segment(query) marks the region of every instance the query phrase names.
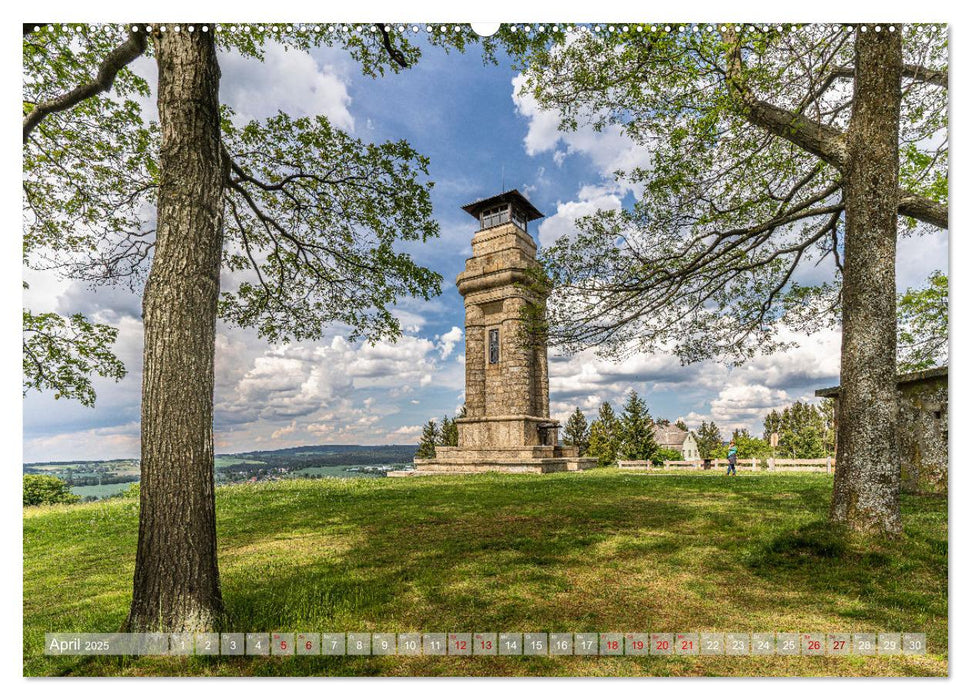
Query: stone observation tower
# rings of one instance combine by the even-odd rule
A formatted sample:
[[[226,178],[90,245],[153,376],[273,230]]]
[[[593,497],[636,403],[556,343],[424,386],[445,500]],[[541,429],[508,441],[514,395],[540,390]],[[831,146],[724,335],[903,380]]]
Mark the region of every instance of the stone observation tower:
[[[490,471],[545,472],[585,469],[596,465],[595,459],[577,457],[576,448],[557,446],[558,423],[549,418],[549,387],[546,343],[538,335],[526,332],[525,310],[545,311],[547,291],[533,282],[529,272],[535,267],[537,246],[528,232],[528,223],[543,216],[517,189],[466,205],[463,209],[480,223],[471,243],[473,254],[455,282],[465,301],[466,373],[466,417],[457,419],[458,447],[437,447],[435,459],[415,460],[417,472],[471,472]]]

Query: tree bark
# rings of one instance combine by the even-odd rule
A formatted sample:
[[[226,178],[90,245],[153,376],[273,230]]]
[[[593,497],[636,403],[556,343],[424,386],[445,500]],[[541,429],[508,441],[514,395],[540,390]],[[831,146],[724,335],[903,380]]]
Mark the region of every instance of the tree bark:
[[[155,252],[143,299],[144,339],[141,425],[141,482],[139,532],[132,602],[127,630],[197,631],[218,628],[223,610],[218,572],[215,523],[213,427],[214,347],[222,240],[225,162],[221,155],[218,92],[220,75],[212,32],[167,31],[153,37],[158,65],[158,107],[161,129],[160,174]]]
[[[899,26],[892,32],[858,29],[853,110],[846,138],[846,162],[844,174],[845,238],[842,315],[841,390],[838,419],[840,432],[830,518],[855,530],[893,535],[902,531],[899,501],[900,471],[896,432],[897,417],[896,368],[896,308],[895,263],[897,231],[899,148],[898,138],[901,95],[902,52]]]

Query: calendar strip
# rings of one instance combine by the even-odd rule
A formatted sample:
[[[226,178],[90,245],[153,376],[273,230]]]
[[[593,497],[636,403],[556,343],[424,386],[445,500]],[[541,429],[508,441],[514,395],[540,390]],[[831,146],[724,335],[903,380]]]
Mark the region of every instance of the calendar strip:
[[[359,632],[318,633],[269,632],[265,633],[163,633],[135,634],[49,633],[45,635],[45,654],[55,656],[113,655],[126,656],[464,656],[472,657],[493,656],[696,656],[707,657],[760,655],[849,656],[923,655],[927,653],[925,633],[847,633],[787,632],[743,633],[737,632],[625,633],[519,632],[381,633]]]

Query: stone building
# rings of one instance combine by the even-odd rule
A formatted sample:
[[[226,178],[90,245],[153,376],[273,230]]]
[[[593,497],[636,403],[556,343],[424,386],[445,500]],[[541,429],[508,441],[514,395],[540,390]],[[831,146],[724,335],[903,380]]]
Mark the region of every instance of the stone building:
[[[543,216],[517,189],[466,205],[463,209],[480,224],[472,239],[472,255],[455,281],[465,303],[466,416],[457,420],[458,447],[437,447],[435,459],[414,461],[418,472],[469,472],[490,471],[545,472],[585,469],[596,465],[595,459],[577,457],[576,448],[557,445],[559,424],[549,418],[549,391],[547,349],[541,333],[531,332],[529,320],[544,313],[548,290],[536,283],[536,244],[528,232],[528,224]]]
[[[901,465],[901,485],[904,491],[947,493],[948,469],[948,369],[946,365],[938,368],[898,375],[897,386],[899,399],[897,433]],[[838,417],[840,386],[816,390],[815,396],[834,399],[837,403],[835,412]],[[837,422],[835,429],[837,445],[839,438],[839,426]]]
[[[660,448],[678,451],[681,455],[681,459],[686,460],[696,460],[700,458],[696,441],[693,435],[689,432],[681,429],[676,426],[671,425],[669,426],[655,428],[655,439]]]

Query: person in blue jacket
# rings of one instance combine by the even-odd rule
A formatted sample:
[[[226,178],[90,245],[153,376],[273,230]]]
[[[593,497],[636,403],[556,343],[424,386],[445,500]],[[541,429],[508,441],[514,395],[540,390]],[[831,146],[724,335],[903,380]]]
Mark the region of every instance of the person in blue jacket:
[[[726,475],[733,476],[737,475],[736,472],[737,452],[737,448],[733,439],[729,444],[728,455],[728,469]]]

